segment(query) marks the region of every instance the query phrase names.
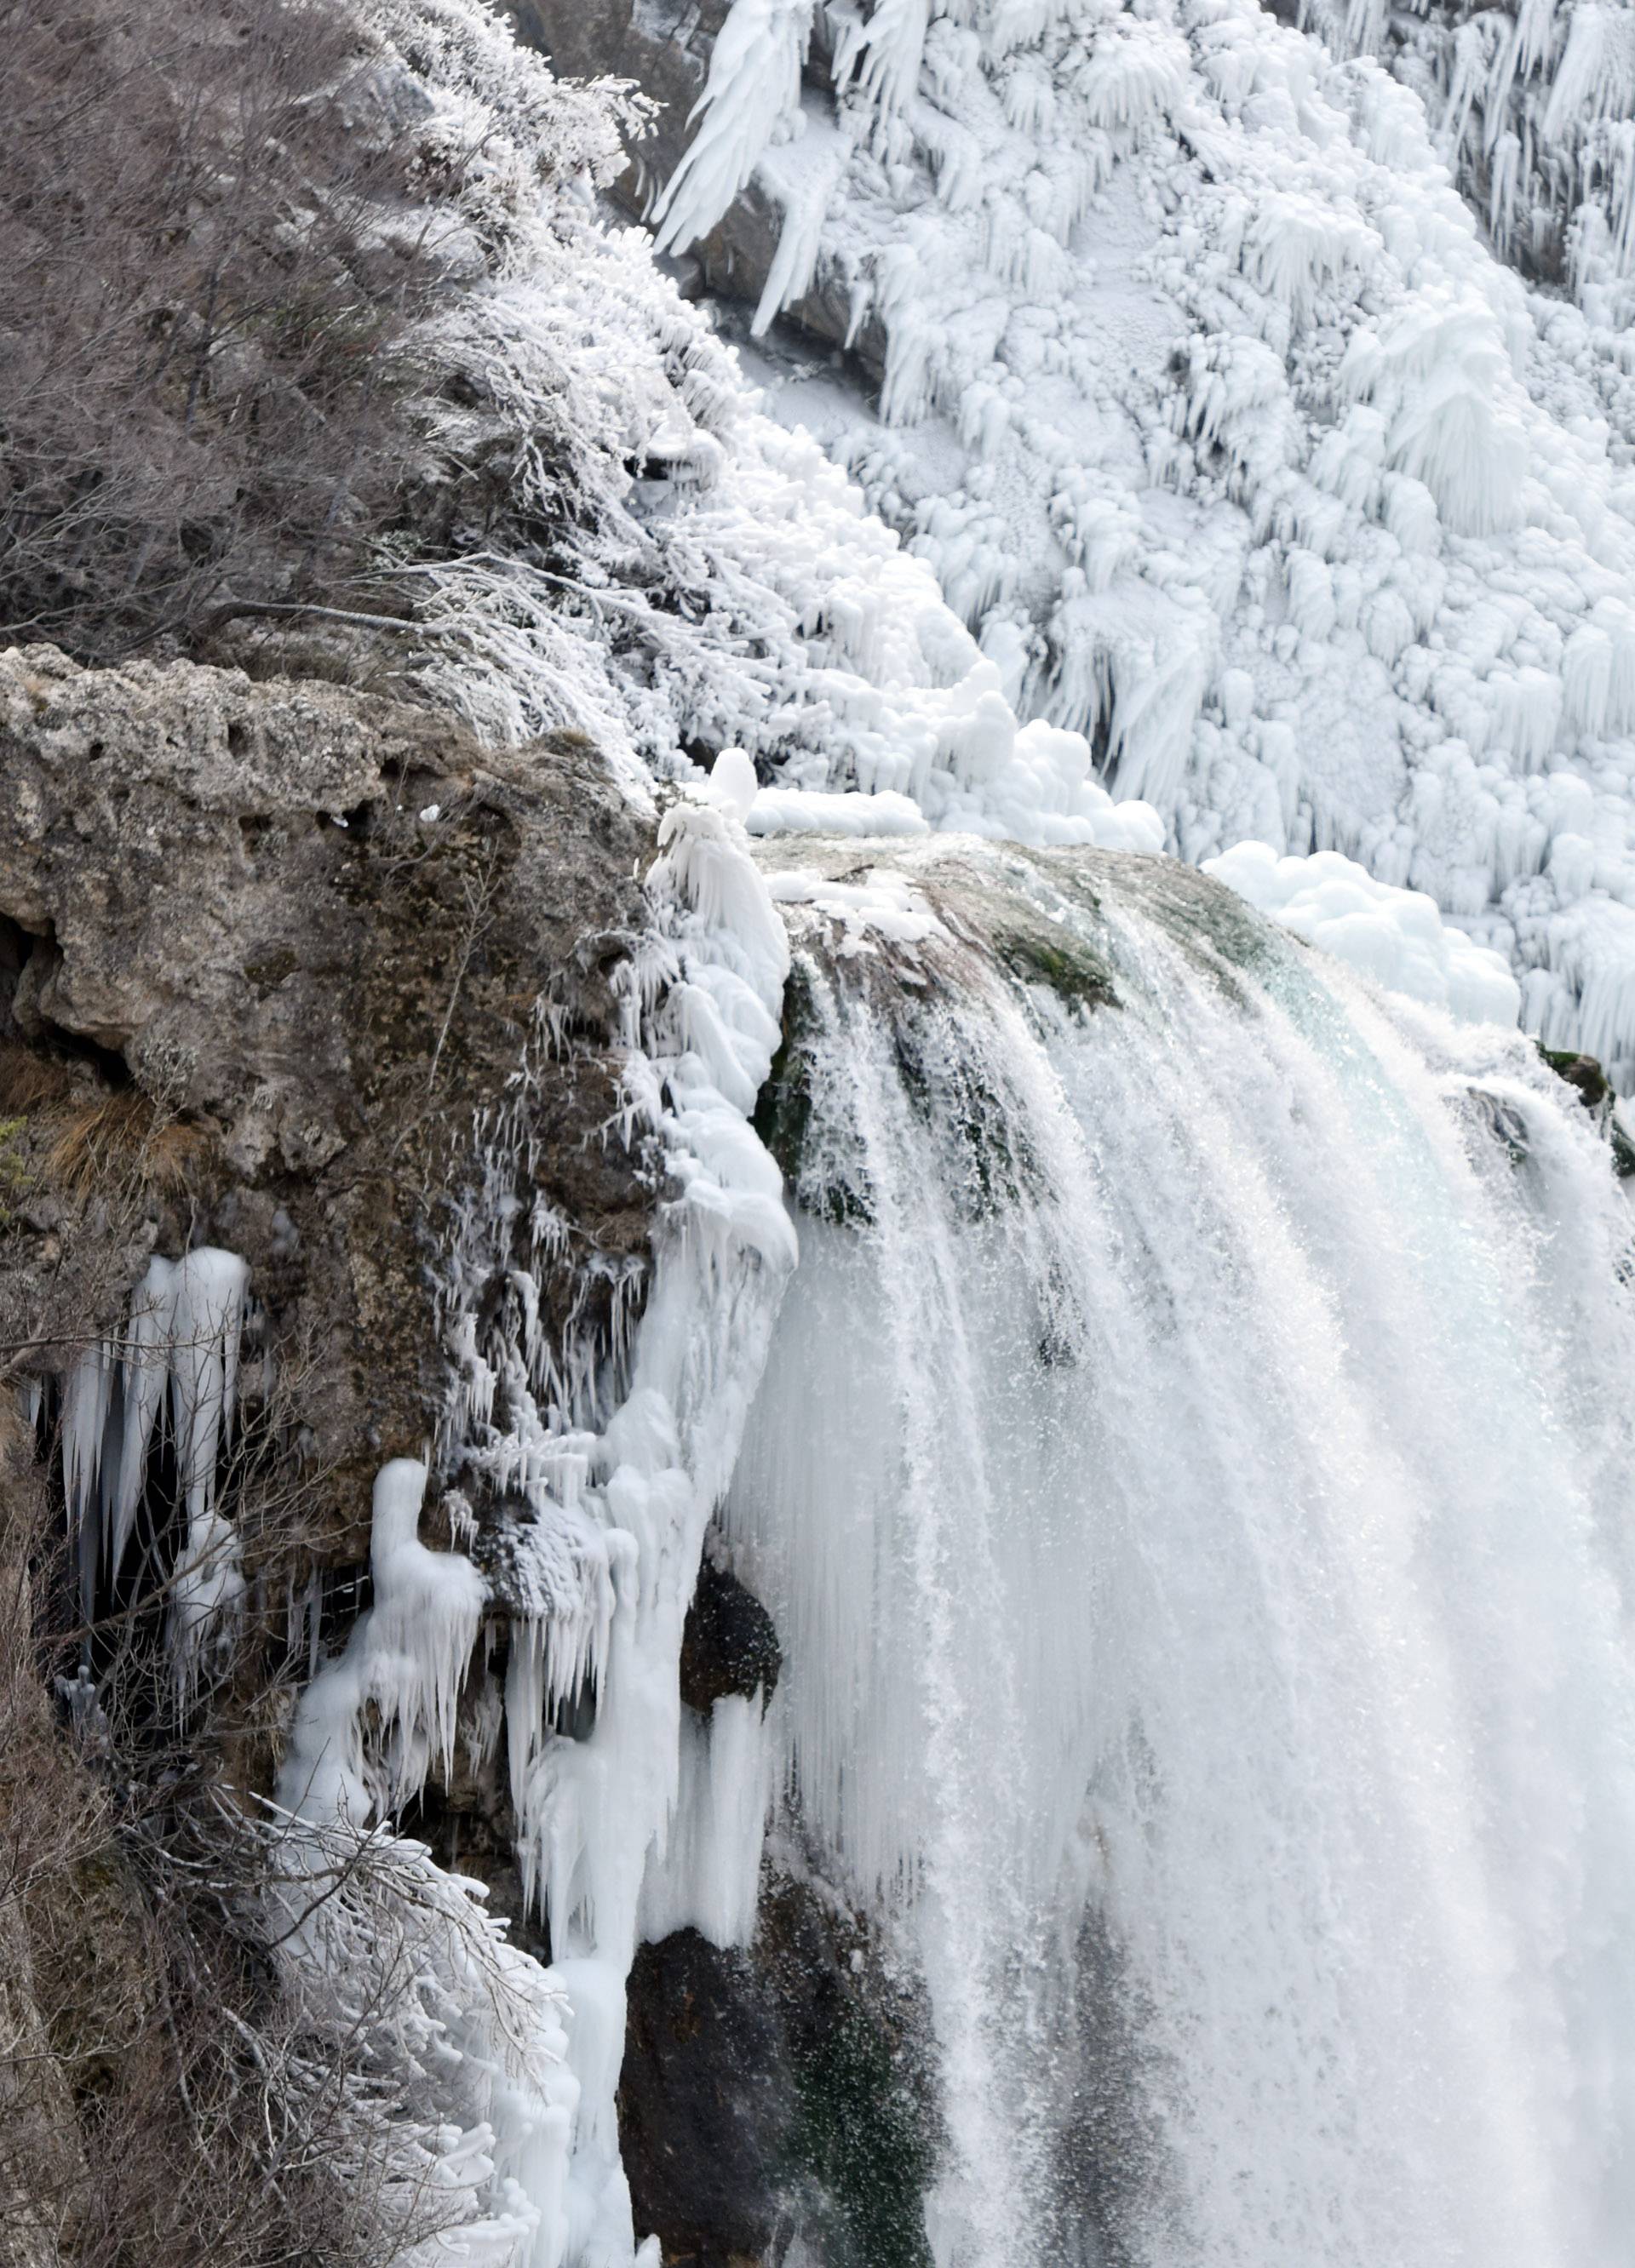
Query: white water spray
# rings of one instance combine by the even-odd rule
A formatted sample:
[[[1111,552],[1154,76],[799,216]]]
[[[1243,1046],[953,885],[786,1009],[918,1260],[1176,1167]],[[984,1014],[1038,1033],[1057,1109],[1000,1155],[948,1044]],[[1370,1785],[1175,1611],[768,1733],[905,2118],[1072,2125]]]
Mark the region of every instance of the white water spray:
[[[920,946],[832,954],[821,902],[806,916],[802,1254],[727,1506],[737,1563],[780,1622],[788,1764],[804,1819],[853,1884],[907,1930],[928,1983],[946,2142],[927,2221],[939,2268],[1123,2262],[1146,2268],[1613,2267],[1631,2222],[1634,2084],[1635,1683],[1627,1651],[1630,1310],[1617,1278],[1629,1233],[1602,1146],[1521,1040],[1392,1004],[1250,922],[1223,894],[1163,862],[1003,856],[967,847],[899,850],[895,863],[945,917]],[[1109,979],[1121,1004],[1085,1012],[1004,966],[1086,995]]]

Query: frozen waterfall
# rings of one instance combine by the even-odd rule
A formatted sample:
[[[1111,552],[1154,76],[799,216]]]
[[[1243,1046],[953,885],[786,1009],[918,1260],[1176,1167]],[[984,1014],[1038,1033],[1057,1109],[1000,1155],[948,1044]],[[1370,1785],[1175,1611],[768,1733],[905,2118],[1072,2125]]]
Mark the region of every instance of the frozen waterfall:
[[[1019,716],[1086,734],[1114,795],[1151,802],[1179,854],[1198,863],[1250,836],[1282,852],[1341,850],[1384,882],[1421,889],[1525,978],[1527,1021],[1553,1046],[1584,1045],[1635,1081],[1635,732],[1628,277],[1635,262],[1635,16],[1598,4],[1445,9],[1432,0],[1316,0],[1285,10],[1247,0],[950,0],[947,6],[735,0],[717,38],[683,29],[700,84],[690,136],[652,205],[662,248],[696,247],[714,288],[777,417],[817,435],[975,634]],[[840,747],[788,762],[797,784],[854,784]],[[1505,264],[1512,257],[1578,296],[1545,296]]]
[[[860,846],[802,840],[800,873],[772,877],[794,930],[795,968],[773,1123],[797,1200],[802,1248],[724,1514],[736,1569],[775,1612],[788,1662],[773,1714],[795,1818],[855,1898],[875,1904],[928,1984],[946,2142],[926,2219],[938,2268],[1613,2268],[1635,2213],[1635,1682],[1629,1653],[1628,1218],[1590,1123],[1520,1037],[1384,998],[1170,861],[939,843]]]

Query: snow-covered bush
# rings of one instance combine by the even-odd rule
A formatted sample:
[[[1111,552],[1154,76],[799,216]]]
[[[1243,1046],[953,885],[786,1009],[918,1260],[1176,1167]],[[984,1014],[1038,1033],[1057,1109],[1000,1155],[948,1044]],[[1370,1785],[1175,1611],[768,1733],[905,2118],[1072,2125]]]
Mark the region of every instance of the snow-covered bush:
[[[173,1744],[128,1689],[67,1672],[79,1648],[57,1609],[77,1587],[53,1550],[48,1500],[8,1391],[0,1395],[0,2181],[7,2258],[107,2268],[148,2260],[173,2268],[263,2268],[275,2260],[324,2262],[333,2268],[428,2268],[452,2258],[509,2268],[539,2240],[538,2259],[559,2257],[561,2235],[529,2200],[561,2190],[548,2169],[564,2156],[574,2085],[563,2063],[562,1997],[549,1974],[509,1941],[482,1908],[481,1887],[443,1871],[423,1847],[386,1831],[247,1813],[210,1769],[214,1744],[242,1732],[258,1697],[245,1688]]]

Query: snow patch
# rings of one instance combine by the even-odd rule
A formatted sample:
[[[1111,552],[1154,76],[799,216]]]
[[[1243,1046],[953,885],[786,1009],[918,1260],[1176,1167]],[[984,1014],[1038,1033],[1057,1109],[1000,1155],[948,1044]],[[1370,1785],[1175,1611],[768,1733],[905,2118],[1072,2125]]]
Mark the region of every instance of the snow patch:
[[[1357,863],[1332,851],[1280,858],[1264,843],[1247,842],[1204,864],[1204,870],[1286,928],[1394,992],[1444,1009],[1461,1021],[1513,1025],[1521,1013],[1521,990],[1499,953],[1482,947],[1444,922],[1433,900],[1425,894],[1381,883]]]

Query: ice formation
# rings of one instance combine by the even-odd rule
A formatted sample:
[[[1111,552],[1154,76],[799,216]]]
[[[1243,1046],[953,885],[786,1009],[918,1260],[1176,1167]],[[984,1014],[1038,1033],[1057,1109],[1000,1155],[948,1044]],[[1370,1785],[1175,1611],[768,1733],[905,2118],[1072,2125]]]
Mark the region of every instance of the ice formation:
[[[431,1551],[416,1535],[428,1470],[419,1461],[398,1458],[383,1467],[374,1485],[371,1550],[372,1605],[354,1624],[343,1653],[313,1677],[301,1694],[279,1778],[279,1800],[294,1816],[364,1828],[420,1793],[434,1763],[446,1774],[453,1761],[457,1710],[487,1602],[488,1586],[463,1553]]]
[[[1088,736],[1103,781],[1160,811],[1172,847],[1196,862],[1250,836],[1284,854],[1337,849],[1390,885],[1420,889],[1518,968],[1530,1020],[1569,1038],[1591,980],[1604,985],[1594,1021],[1621,1079],[1635,1074],[1635,1000],[1607,982],[1635,948],[1630,784],[1635,770],[1635,492],[1628,473],[1635,409],[1622,345],[1568,303],[1535,298],[1487,247],[1447,174],[1418,96],[1365,60],[1340,61],[1248,0],[1163,0],[1154,7],[895,7],[778,16],[780,55],[809,37],[823,53],[793,115],[768,92],[769,43],[740,38],[736,0],[704,90],[699,142],[733,122],[733,161],[679,172],[663,210],[667,243],[706,232],[736,182],[752,177],[802,248],[783,274],[781,305],[816,277],[816,303],[851,309],[845,340],[880,383],[874,404],[786,340],[755,364],[778,416],[822,438],[973,629],[1017,712]],[[1623,11],[1581,6],[1479,12],[1445,34],[1462,57],[1560,54],[1549,113],[1600,181],[1624,145]],[[1527,129],[1510,180],[1536,165],[1560,186],[1572,169]],[[1349,10],[1347,43],[1371,45],[1386,11]],[[1592,48],[1607,58],[1582,103]]]
[[[379,2138],[381,2155],[449,2200],[453,2230],[425,2252],[503,2268],[559,2268],[568,2245],[566,2172],[578,2089],[566,2062],[565,1998],[558,1978],[515,1947],[481,1911],[482,1886],[438,1867],[423,1847],[381,1829],[422,1788],[431,1768],[451,1768],[459,1707],[489,1596],[487,1584],[464,1554],[428,1550],[416,1535],[428,1470],[418,1460],[397,1459],[385,1465],[375,1482],[371,1555],[373,1603],[351,1628],[345,1648],[304,1688],[286,1744],[277,1791],[288,1823],[276,1847],[280,1960],[295,1991],[310,1999],[320,2021],[386,2022],[390,2036],[373,2051],[408,2101]],[[430,2124],[420,2137],[407,2113],[417,2108]],[[387,1976],[394,1956],[409,1985]]]
[[[135,1294],[123,1335],[86,1349],[68,1375],[63,1390],[61,1430],[63,1485],[80,1574],[82,1609],[86,1622],[125,1563],[149,1479],[149,1461],[162,1415],[175,1462],[177,1508],[182,1523],[168,1572],[167,1644],[179,1686],[185,1696],[222,1648],[229,1646],[244,1585],[238,1538],[216,1505],[219,1460],[233,1432],[240,1341],[247,1298],[247,1270],[243,1261],[229,1252],[201,1247],[174,1263],[155,1256]]]
[[[680,1809],[677,1859],[667,1872],[669,1910],[715,1931],[746,1928],[753,1918],[762,1764],[756,1739],[720,1705],[684,1748],[678,1679],[682,1631],[711,1510],[724,1492],[780,1294],[797,1255],[778,1172],[747,1122],[777,1047],[788,946],[780,920],[748,851],[741,821],[755,792],[753,767],[728,751],[708,782],[674,802],[659,826],[661,857],[649,876],[655,932],[632,973],[630,1097],[660,1138],[678,1194],[659,1229],[651,1292],[631,1355],[626,1393],[589,1450],[587,1502],[609,1538],[615,1597],[595,1721],[582,1740],[513,1718],[507,1729],[526,1871],[549,1916],[556,1966],[572,1999],[571,2062],[583,2092],[574,2141],[573,2238],[588,2257],[626,2258],[633,2239],[613,2100],[624,2040],[624,1981],[637,1945],[644,1875],[665,1867]],[[754,1845],[726,1844],[700,1807],[735,1822]]]
[[[608,227],[583,192],[617,167],[623,109],[605,92],[563,87],[473,0],[359,0],[362,17],[431,109],[421,130],[431,156],[445,140],[484,154],[467,189],[472,256],[487,284],[416,350],[462,380],[436,405],[433,444],[451,453],[512,450],[518,524],[558,526],[571,498],[574,571],[514,541],[399,570],[417,596],[427,634],[426,682],[491,739],[519,740],[549,725],[571,725],[595,736],[639,795],[647,768],[687,775],[682,744],[738,745],[792,787],[910,795],[937,824],[1062,843],[1159,837],[1150,817],[1117,815],[1080,733],[1020,724],[1003,690],[1003,671],[945,602],[932,569],[903,547],[814,441],[761,414],[729,349],[658,270],[644,232]],[[733,36],[751,61],[791,13],[757,4]]]
[[[707,1723],[684,1723],[677,1684],[682,1631],[711,1510],[723,1494],[778,1298],[797,1255],[778,1172],[747,1122],[777,1045],[788,941],[742,828],[757,788],[748,758],[733,749],[665,812],[648,887],[653,925],[627,973],[629,1130],[657,1138],[676,1195],[661,1220],[641,1328],[600,1365],[543,1342],[536,1283],[512,1269],[509,1300],[478,1324],[516,1205],[518,1123],[509,1116],[482,1130],[489,1169],[447,1257],[444,1324],[459,1378],[437,1447],[450,1489],[481,1480],[513,1506],[502,1557],[509,1655],[501,1697],[477,1637],[499,1601],[464,1553],[428,1550],[416,1533],[428,1468],[414,1460],[388,1463],[375,1484],[372,1606],[301,1696],[280,1782],[280,1800],[297,1819],[343,1832],[391,1819],[461,1740],[506,1743],[525,1889],[549,1921],[553,1984],[565,1993],[571,2145],[541,2158],[546,2187],[533,2195],[527,2268],[631,2260],[635,2244],[613,2102],[624,2038],[624,1981],[637,1945],[645,1876],[647,1908],[729,1941],[754,1922],[769,1765],[758,1709],[721,1702]],[[543,1214],[532,1225],[534,1248],[548,1259],[560,1226]]]
[[[1628,2230],[1635,1978],[1624,1889],[1635,1851],[1635,1676],[1628,1656],[1628,1220],[1590,1121],[1519,1035],[1382,997],[1160,861],[1056,862],[930,840],[879,851],[942,918],[920,946],[892,948],[898,984],[840,954],[822,907],[792,915],[808,1011],[800,1027],[802,1250],[729,1494],[725,1521],[734,1568],[774,1612],[786,1653],[775,1716],[801,1821],[860,1899],[895,1919],[929,1985],[947,2145],[926,2218],[938,2262],[1042,2268],[1080,2257],[1222,2268],[1610,2266]],[[1055,936],[1038,968],[1105,971],[1122,1005],[1086,1014],[971,944],[985,933]]]
[[[1314,0],[1300,14],[1340,54],[1376,55],[1423,99],[1438,149],[1504,259],[1543,282],[1567,281],[1601,336],[1594,350],[1619,366],[1612,333],[1626,326],[1635,302],[1630,291],[1635,269],[1635,26],[1627,10],[1593,0],[1536,0],[1512,13],[1501,8],[1394,7],[1380,0],[1343,6]]]
[[[1521,991],[1500,954],[1476,945],[1444,921],[1429,896],[1379,882],[1361,866],[1334,851],[1279,859],[1268,845],[1245,842],[1204,866],[1269,917],[1389,990],[1447,1010],[1458,1020],[1513,1026],[1521,1010]]]

